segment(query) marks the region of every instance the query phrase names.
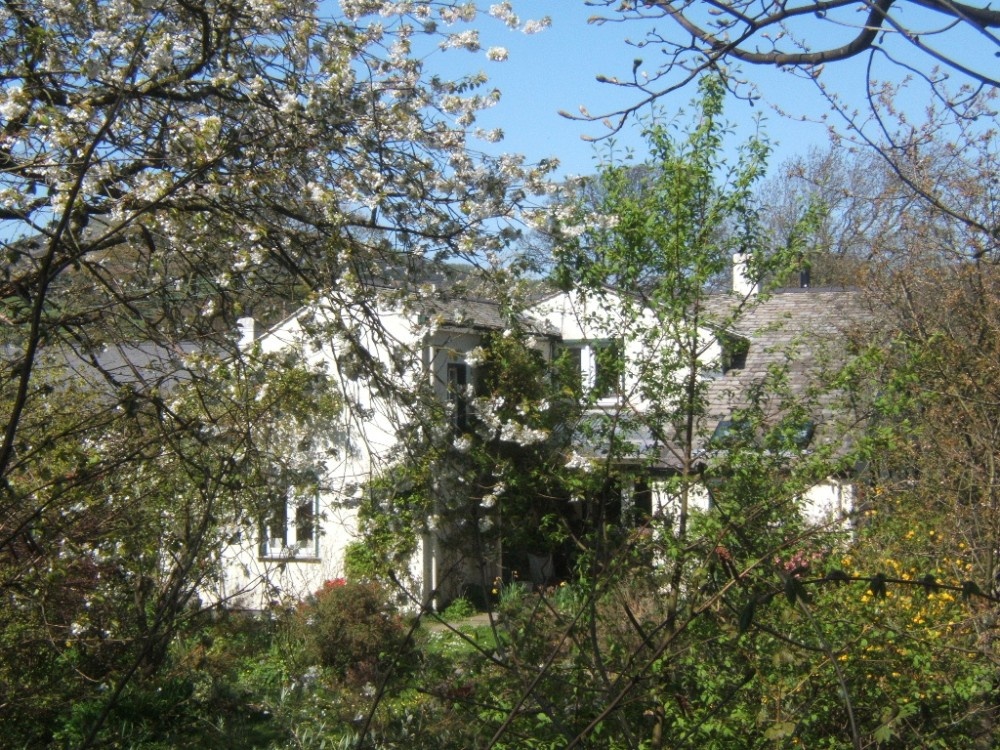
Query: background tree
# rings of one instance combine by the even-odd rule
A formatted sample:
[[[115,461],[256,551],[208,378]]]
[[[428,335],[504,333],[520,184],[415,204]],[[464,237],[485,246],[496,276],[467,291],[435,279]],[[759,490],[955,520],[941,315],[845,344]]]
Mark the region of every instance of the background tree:
[[[872,280],[885,317],[878,332],[878,374],[883,386],[882,418],[887,425],[894,425],[898,435],[891,448],[874,461],[884,492],[890,497],[908,497],[941,520],[934,534],[939,548],[948,549],[959,571],[991,593],[997,590],[996,542],[998,527],[994,481],[994,443],[998,419],[994,356],[997,338],[997,271],[991,263],[945,259],[933,255],[883,270]]]
[[[858,153],[832,146],[824,150],[816,149],[779,166],[778,174],[766,181],[758,192],[765,235],[773,248],[789,248],[799,254],[798,266],[784,283],[788,286],[798,286],[807,280],[810,286],[863,286],[869,261],[884,250],[896,251],[899,247],[885,248],[886,243],[904,244],[897,225],[901,213],[892,202],[894,180],[876,154]]]

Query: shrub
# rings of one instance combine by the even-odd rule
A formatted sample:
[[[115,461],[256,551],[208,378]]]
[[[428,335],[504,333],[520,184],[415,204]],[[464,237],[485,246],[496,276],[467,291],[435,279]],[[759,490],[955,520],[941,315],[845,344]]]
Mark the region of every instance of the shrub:
[[[411,652],[407,629],[401,617],[392,605],[385,589],[374,582],[356,582],[337,579],[328,582],[298,611],[297,628],[301,634],[304,653],[314,663],[330,669],[340,677],[359,683],[375,681],[385,669]]]
[[[442,620],[451,621],[465,619],[476,614],[476,607],[467,599],[463,597],[458,597],[449,604],[441,614]]]

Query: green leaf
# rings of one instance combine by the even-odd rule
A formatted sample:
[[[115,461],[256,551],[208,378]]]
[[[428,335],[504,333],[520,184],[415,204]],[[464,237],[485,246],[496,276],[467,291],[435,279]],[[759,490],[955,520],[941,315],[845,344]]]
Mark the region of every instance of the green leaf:
[[[882,725],[875,729],[872,735],[873,739],[878,743],[884,743],[890,741],[895,733],[892,725],[887,723]]]
[[[790,736],[795,732],[796,726],[796,722],[787,721],[775,723],[764,732],[764,738],[768,740],[779,740]]]

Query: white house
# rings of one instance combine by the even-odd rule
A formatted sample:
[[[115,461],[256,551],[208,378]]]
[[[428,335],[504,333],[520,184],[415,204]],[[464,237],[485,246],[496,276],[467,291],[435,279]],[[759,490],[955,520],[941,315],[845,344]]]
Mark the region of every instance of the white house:
[[[278,598],[300,598],[320,588],[324,581],[344,576],[344,551],[359,538],[356,497],[367,482],[388,467],[410,409],[394,389],[379,387],[382,377],[412,393],[428,393],[451,408],[446,412],[456,428],[467,417],[465,395],[472,391],[477,376],[473,353],[486,337],[508,326],[496,302],[429,293],[417,302],[387,288],[369,303],[378,323],[353,311],[313,304],[265,331],[253,332],[252,321],[244,321],[243,350],[275,351],[300,346],[311,362],[324,363],[340,384],[346,404],[340,451],[329,463],[319,497],[284,499],[288,506],[263,521],[259,529],[225,552],[226,575],[219,596],[256,608]],[[813,388],[841,339],[844,326],[858,319],[861,308],[858,293],[846,290],[786,289],[757,300],[754,287],[745,287],[717,297],[706,311],[700,358],[706,366],[708,405],[698,430],[705,438],[697,449],[708,452],[710,436],[745,404],[751,385],[780,365],[787,370],[795,392]],[[597,419],[614,414],[641,415],[649,410],[649,392],[643,388],[643,370],[670,339],[665,330],[662,342],[649,340],[655,317],[639,308],[646,336],[636,339],[622,320],[623,297],[612,289],[600,294],[552,293],[540,298],[519,316],[544,358],[566,357],[579,374],[581,395],[587,399],[586,417]],[[480,583],[495,571],[456,563],[454,550],[446,549],[441,536],[430,528],[422,537],[408,571],[416,599],[446,601],[474,578]],[[674,470],[667,438],[658,430],[636,429],[628,436],[635,448],[635,461],[648,468],[650,476],[623,490],[626,503],[639,503],[649,515],[669,511],[670,500],[656,480]],[[817,520],[836,516],[850,504],[850,483],[832,477],[809,491],[808,513]],[[833,398],[817,400],[823,408],[810,421],[807,440],[837,440],[840,433],[832,428],[839,418]],[[583,461],[600,457],[600,445],[579,445]],[[318,345],[316,331],[332,331]],[[741,315],[732,316],[733,305],[745,306]],[[360,368],[358,355],[368,358]]]

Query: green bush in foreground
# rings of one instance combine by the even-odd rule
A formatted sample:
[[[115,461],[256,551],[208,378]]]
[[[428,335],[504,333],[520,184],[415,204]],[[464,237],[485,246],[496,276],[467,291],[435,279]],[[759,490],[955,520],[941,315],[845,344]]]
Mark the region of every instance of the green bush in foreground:
[[[304,659],[310,663],[329,669],[337,676],[357,684],[375,682],[394,664],[405,658],[411,650],[408,640],[408,630],[401,616],[390,602],[386,590],[376,583],[347,581],[339,578],[327,582],[309,601],[301,606],[296,615],[294,629],[301,638]]]

